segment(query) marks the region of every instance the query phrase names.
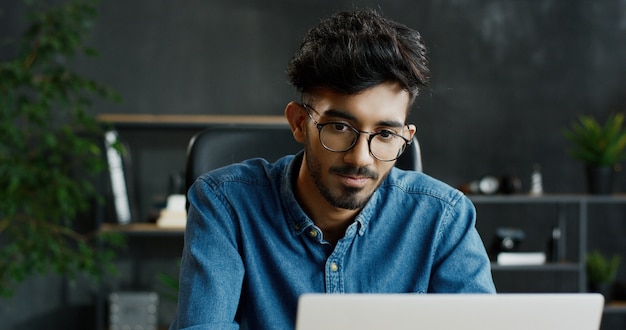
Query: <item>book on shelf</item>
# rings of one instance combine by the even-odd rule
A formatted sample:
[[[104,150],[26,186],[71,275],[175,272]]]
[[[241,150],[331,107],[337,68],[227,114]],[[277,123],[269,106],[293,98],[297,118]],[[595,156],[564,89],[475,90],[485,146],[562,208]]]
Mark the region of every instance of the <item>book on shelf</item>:
[[[107,204],[113,209],[106,213],[113,213],[108,218],[112,217],[120,224],[127,224],[131,222],[133,218],[133,204],[131,201],[131,190],[128,178],[128,171],[130,163],[130,157],[127,151],[127,148],[123,148],[118,137],[118,133],[114,130],[108,130],[104,136],[104,142],[106,158],[108,166],[108,192],[107,196],[109,200]]]

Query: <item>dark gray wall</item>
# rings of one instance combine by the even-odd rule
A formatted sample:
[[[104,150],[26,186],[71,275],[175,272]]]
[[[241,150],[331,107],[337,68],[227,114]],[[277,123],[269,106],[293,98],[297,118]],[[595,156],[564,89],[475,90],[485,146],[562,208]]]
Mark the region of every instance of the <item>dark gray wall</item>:
[[[484,174],[510,174],[520,176],[526,184],[534,162],[543,166],[545,190],[555,192],[584,191],[580,165],[570,160],[565,153],[567,144],[559,131],[579,113],[592,113],[603,119],[608,113],[626,110],[626,6],[623,1],[470,1],[416,1],[398,0],[379,3],[372,1],[275,1],[222,1],[135,1],[128,5],[109,0],[101,4],[101,22],[93,38],[103,58],[83,64],[85,71],[120,91],[126,100],[120,105],[99,107],[99,112],[207,114],[282,114],[285,104],[296,96],[285,79],[285,67],[306,29],[323,17],[340,8],[379,8],[387,15],[421,31],[429,47],[433,79],[430,89],[423,92],[410,118],[418,125],[427,171],[455,186]]]
[[[420,97],[409,118],[417,124],[427,173],[456,186],[487,174],[518,176],[525,190],[529,189],[530,173],[535,163],[542,167],[544,187],[547,192],[584,192],[582,165],[566,156],[568,145],[560,131],[580,113],[594,114],[603,120],[609,112],[626,111],[626,4],[618,0],[602,1],[460,1],[298,1],[274,0],[233,3],[228,1],[148,2],[137,1],[124,5],[109,1],[100,5],[102,20],[94,35],[95,43],[103,58],[83,63],[81,69],[120,91],[126,101],[119,105],[106,104],[97,108],[98,112],[189,114],[282,114],[285,104],[297,96],[286,80],[285,67],[306,30],[320,19],[339,9],[378,8],[388,16],[421,31],[430,50],[432,84]],[[154,158],[173,160],[156,166],[148,154],[145,159],[135,156],[139,185],[156,195],[162,195],[167,182],[162,172],[172,173],[183,168],[175,159],[185,155],[174,151]],[[142,193],[138,198],[142,209],[148,208],[153,198]],[[618,189],[625,190],[624,178],[620,178]]]
[[[310,0],[229,1],[221,0],[157,1],[137,0],[133,1],[101,1],[98,21],[92,42],[101,55],[99,59],[79,62],[78,69],[118,90],[125,99],[121,104],[97,103],[97,113],[214,114],[258,114],[281,115],[286,103],[297,97],[285,78],[285,67],[305,31],[320,19],[339,9],[378,8],[388,16],[421,31],[430,50],[432,81],[430,88],[422,93],[410,116],[418,127],[426,172],[455,186],[487,174],[519,176],[526,191],[533,164],[541,165],[546,192],[584,192],[582,166],[566,156],[567,144],[559,131],[581,113],[593,114],[603,119],[611,112],[626,111],[626,0],[544,0],[540,1],[492,0],[463,1],[459,0],[318,1]],[[144,218],[151,203],[167,192],[168,175],[183,168],[187,133],[175,132],[171,140],[160,135],[156,143],[145,136],[150,132],[124,133],[133,145],[135,173]],[[625,255],[623,212],[603,216],[601,226],[591,228],[590,245]],[[0,19],[0,36],[20,28],[19,5],[3,4],[10,14]],[[621,175],[618,186],[620,191],[626,190],[626,175]],[[12,51],[0,48],[0,59]],[[4,320],[11,309],[2,308]]]

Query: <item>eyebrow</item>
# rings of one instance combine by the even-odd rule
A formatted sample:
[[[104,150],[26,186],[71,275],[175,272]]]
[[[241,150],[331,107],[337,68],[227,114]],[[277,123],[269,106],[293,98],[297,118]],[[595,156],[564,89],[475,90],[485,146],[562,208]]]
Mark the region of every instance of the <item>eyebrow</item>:
[[[329,109],[324,112],[322,116],[337,117],[350,121],[357,123],[359,123],[358,118],[351,114],[347,112],[336,109]],[[402,127],[406,124],[398,121],[390,120],[392,121],[380,121],[376,123],[377,126],[394,127]]]

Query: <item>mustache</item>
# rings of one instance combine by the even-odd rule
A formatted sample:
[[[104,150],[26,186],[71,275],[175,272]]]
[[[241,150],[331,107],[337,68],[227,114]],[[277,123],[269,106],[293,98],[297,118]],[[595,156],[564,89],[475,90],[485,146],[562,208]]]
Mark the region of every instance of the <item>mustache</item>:
[[[360,167],[345,166],[341,167],[333,167],[329,169],[330,173],[347,176],[353,176],[366,177],[374,179],[378,179],[378,174],[366,167]]]

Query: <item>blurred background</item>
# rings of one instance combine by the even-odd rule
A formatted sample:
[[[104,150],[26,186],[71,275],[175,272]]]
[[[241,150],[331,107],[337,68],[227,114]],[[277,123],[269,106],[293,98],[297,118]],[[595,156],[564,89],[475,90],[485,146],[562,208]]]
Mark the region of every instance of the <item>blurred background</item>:
[[[104,102],[95,104],[94,114],[149,114],[282,115],[286,103],[299,97],[286,80],[286,65],[309,27],[338,10],[374,9],[421,32],[428,48],[432,78],[430,87],[422,92],[410,114],[410,121],[417,125],[425,172],[456,187],[488,175],[518,177],[523,192],[530,190],[530,175],[535,165],[540,165],[544,192],[554,194],[585,193],[583,165],[567,155],[569,144],[560,132],[581,114],[590,114],[603,121],[610,113],[626,112],[626,0],[553,0],[531,1],[505,0],[383,0],[379,1],[309,0],[228,1],[224,0],[139,0],[131,1],[103,1],[97,5],[97,19],[90,45],[101,54],[97,59],[77,59],[76,70],[118,91],[124,100],[119,104]],[[120,138],[131,147],[134,196],[138,211],[136,221],[148,221],[183,172],[187,141],[197,129],[164,127],[120,128]],[[39,322],[55,323],[53,314],[86,315],[88,325],[98,288],[52,275],[29,280],[13,299],[0,301],[0,314],[7,329],[34,329]],[[175,274],[182,241],[180,237],[155,237],[132,237],[127,254],[120,256],[120,274],[104,290],[125,289],[153,290],[161,285],[154,275],[162,272]],[[600,208],[589,218],[588,247],[626,256],[626,215],[624,207]],[[0,38],[16,35],[25,28],[25,7],[21,2],[9,0],[0,5],[4,13],[0,18]],[[489,216],[526,221],[538,212],[497,210]],[[175,303],[161,305],[160,323],[168,323]],[[617,193],[626,191],[626,174],[620,172],[616,184]],[[14,55],[12,48],[0,47],[0,60]],[[69,324],[48,329],[72,329]],[[619,278],[626,279],[626,271],[620,268]],[[498,220],[489,220],[493,228]],[[138,267],[137,259],[145,262]]]

